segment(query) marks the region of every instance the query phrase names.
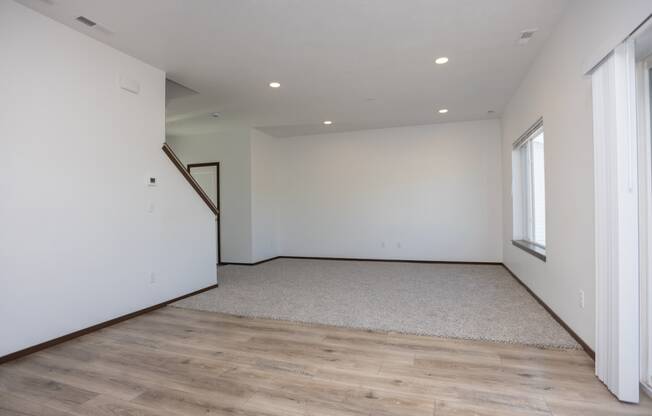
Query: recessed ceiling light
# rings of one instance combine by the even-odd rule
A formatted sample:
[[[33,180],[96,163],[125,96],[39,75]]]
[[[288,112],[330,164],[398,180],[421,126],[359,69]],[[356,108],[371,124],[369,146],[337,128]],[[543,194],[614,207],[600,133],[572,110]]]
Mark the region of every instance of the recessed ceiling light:
[[[440,57],[435,60],[435,63],[440,65],[445,64],[449,61],[449,58],[447,57]]]
[[[220,113],[216,112],[209,114],[212,115],[210,116],[214,118],[218,118],[220,117]]]
[[[282,85],[278,82],[270,82],[269,85],[272,88],[278,88]]]
[[[325,121],[323,121],[323,124],[326,125],[332,125],[333,122],[329,120]]]
[[[448,113],[449,110],[447,109],[441,109],[437,111],[441,114],[445,114]]]

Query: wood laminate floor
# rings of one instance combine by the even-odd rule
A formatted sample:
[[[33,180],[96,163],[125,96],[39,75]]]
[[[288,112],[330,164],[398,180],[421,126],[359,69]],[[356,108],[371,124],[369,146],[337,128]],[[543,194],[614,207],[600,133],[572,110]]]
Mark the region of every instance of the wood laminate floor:
[[[0,366],[0,415],[111,416],[238,415],[242,416],[345,415],[441,416],[446,415],[652,415],[652,402],[644,397],[641,405],[620,404],[593,375],[593,362],[584,352],[575,350],[549,350],[523,346],[371,332],[238,317],[213,313],[167,307]]]

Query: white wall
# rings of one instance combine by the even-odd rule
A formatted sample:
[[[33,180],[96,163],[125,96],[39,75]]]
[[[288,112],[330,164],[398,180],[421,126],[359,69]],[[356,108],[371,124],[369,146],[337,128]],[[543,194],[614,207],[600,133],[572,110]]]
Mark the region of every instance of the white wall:
[[[591,88],[590,80],[584,74],[588,67],[619,42],[652,12],[652,2],[645,0],[612,1],[608,0],[584,0],[571,2],[563,18],[509,104],[503,116],[503,207],[504,263],[517,275],[544,301],[586,342],[593,348],[595,341],[595,287],[592,111]],[[511,144],[542,115],[544,119],[545,142],[547,248],[547,262],[543,262],[511,245],[512,231],[511,168]],[[579,308],[579,290],[585,291],[585,309]]]
[[[251,129],[251,185],[252,239],[252,263],[278,256],[280,254],[278,242],[279,228],[279,206],[280,196],[284,189],[278,181],[279,172],[283,167],[280,163],[278,144],[279,140],[255,129]]]
[[[361,131],[279,139],[281,171],[279,181],[283,190],[280,202],[280,249],[283,255],[455,261],[502,261],[500,124],[497,120]]]
[[[164,73],[8,0],[0,0],[0,149],[0,352],[1,356],[208,286],[216,282],[215,262],[214,217],[161,151],[164,135]],[[120,75],[140,81],[141,93],[137,95],[121,90],[117,81]],[[160,185],[154,189],[145,187],[145,173],[157,175]],[[154,204],[154,213],[146,212],[151,200]],[[157,282],[149,283],[153,271]]]
[[[167,141],[184,163],[220,162],[221,202],[221,245],[223,262],[252,263],[279,255],[278,238],[278,192],[283,189],[277,188],[278,150],[277,139],[255,129],[237,125],[228,125],[214,129],[212,133],[198,134],[168,135]]]
[[[220,162],[220,184],[221,256],[221,262],[250,263],[252,256],[251,186],[251,156],[250,133],[248,128],[234,127],[227,127],[213,133],[207,134],[176,136],[167,136],[166,141],[185,164],[212,162]]]

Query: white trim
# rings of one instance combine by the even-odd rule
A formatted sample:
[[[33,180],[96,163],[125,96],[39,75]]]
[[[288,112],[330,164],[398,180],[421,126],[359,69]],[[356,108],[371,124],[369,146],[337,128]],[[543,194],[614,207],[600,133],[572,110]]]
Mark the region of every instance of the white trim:
[[[651,387],[648,385],[641,383],[640,388],[641,386],[641,390],[649,397],[652,398],[652,387]]]
[[[652,264],[652,246],[650,238],[652,234],[652,152],[651,143],[652,133],[650,127],[650,71],[652,67],[652,57],[637,64],[638,137],[639,149],[639,211],[640,223],[639,227],[640,233],[639,243],[640,263],[640,323],[641,327],[640,334],[640,378],[641,384],[648,394],[652,393],[652,344],[650,340],[652,336],[652,288],[652,281],[650,271]]]
[[[512,147],[515,149],[520,147],[537,136],[537,132],[542,131],[543,129],[543,117],[541,117],[513,143]]]
[[[535,139],[544,136],[543,118],[540,118],[512,144],[512,188],[519,191],[513,197],[513,240],[521,240],[545,249],[545,238],[541,241],[537,241],[537,225],[545,227],[545,217],[541,224],[537,223],[536,212],[534,163],[535,165],[534,148]]]

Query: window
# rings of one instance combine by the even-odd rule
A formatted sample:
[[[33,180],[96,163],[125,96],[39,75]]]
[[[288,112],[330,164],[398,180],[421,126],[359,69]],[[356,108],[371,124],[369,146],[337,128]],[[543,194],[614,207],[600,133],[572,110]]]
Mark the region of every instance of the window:
[[[513,144],[513,187],[514,228],[513,243],[545,261],[546,233],[545,200],[544,138],[543,119],[541,119]]]

